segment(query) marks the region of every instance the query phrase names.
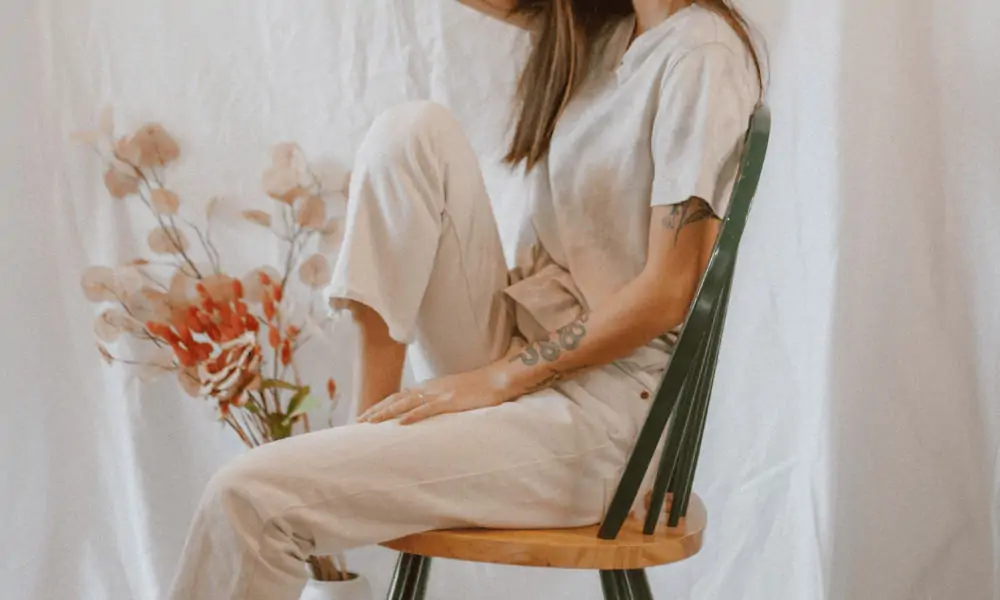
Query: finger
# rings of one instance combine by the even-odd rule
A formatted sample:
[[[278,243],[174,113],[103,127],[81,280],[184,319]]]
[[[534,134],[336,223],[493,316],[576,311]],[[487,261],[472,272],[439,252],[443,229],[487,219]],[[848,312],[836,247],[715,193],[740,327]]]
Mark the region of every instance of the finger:
[[[382,409],[377,411],[368,418],[367,422],[374,423],[378,423],[391,420],[419,406],[426,401],[423,394],[408,394],[397,399]]]
[[[440,401],[429,402],[421,404],[403,414],[400,420],[400,425],[409,425],[439,415],[454,412],[458,412],[452,402]]]
[[[359,417],[359,421],[370,419],[375,414],[388,409],[391,406],[399,402],[403,402],[416,396],[419,397],[424,395],[423,391],[418,389],[405,389],[390,395],[367,410]]]
[[[408,409],[410,404],[408,399],[399,399],[391,403],[374,412],[366,418],[365,422],[372,423],[378,423],[390,420]]]
[[[365,422],[374,414],[382,410],[399,398],[400,393],[395,393],[387,397],[370,407],[358,417],[358,422]]]
[[[391,395],[368,410],[358,420],[362,422],[371,422],[374,417],[385,413],[401,402],[405,402],[411,395],[407,392],[402,392]]]

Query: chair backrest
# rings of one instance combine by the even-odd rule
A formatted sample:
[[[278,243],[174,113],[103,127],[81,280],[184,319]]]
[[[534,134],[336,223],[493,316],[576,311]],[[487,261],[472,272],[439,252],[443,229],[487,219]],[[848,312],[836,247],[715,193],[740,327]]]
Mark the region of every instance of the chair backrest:
[[[768,107],[760,104],[751,118],[742,153],[737,179],[731,196],[728,214],[722,223],[718,239],[672,356],[598,534],[603,539],[616,539],[629,513],[665,430],[666,435],[644,528],[646,534],[653,534],[668,491],[674,495],[667,525],[674,528],[686,514],[703,434],[739,245],[759,182],[769,141],[771,120]]]

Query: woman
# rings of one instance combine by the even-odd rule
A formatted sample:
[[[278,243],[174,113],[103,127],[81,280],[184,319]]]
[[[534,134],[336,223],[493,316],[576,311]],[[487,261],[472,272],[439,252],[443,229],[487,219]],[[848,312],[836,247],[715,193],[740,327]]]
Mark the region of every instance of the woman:
[[[254,450],[221,471],[210,483],[191,532],[172,597],[177,600],[293,600],[305,582],[304,559],[433,529],[471,526],[533,528],[580,526],[600,521],[712,249],[732,186],[743,132],[760,93],[760,70],[742,19],[721,0],[505,0],[462,0],[468,5],[533,31],[534,48],[521,79],[519,117],[507,161],[525,166],[535,188],[521,237],[516,268],[509,274],[476,159],[459,125],[443,107],[428,103],[409,104],[380,116],[361,147],[352,182],[345,240],[328,293],[332,306],[349,310],[360,329],[361,373],[358,424],[298,437]],[[406,349],[425,384],[399,391]]]

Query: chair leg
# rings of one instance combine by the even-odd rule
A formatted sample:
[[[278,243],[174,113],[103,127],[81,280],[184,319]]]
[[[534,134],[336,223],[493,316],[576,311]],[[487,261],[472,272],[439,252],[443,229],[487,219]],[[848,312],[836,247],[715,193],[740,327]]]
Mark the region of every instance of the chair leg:
[[[635,570],[629,570],[624,572],[630,596],[634,600],[654,600],[645,572],[640,568]]]
[[[393,578],[387,596],[387,600],[424,600],[431,563],[430,558],[409,554],[401,553],[399,557]]]
[[[627,577],[627,572],[622,570],[612,570],[610,571],[600,571],[602,587],[605,600],[638,600],[632,594],[630,588],[630,584]]]

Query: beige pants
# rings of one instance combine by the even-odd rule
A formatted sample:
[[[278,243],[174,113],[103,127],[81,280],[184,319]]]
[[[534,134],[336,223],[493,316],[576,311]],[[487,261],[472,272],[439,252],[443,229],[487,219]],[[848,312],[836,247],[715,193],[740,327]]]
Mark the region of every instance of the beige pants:
[[[570,383],[493,408],[443,416],[406,427],[394,422],[345,426],[293,438],[255,449],[221,470],[209,483],[190,532],[170,598],[174,600],[293,600],[305,583],[304,559],[309,555],[334,553],[431,529],[473,526],[501,528],[544,528],[592,524],[600,520],[648,405],[641,397],[646,388],[611,365]],[[502,291],[507,283],[506,269],[490,205],[475,158],[457,122],[440,106],[422,102],[394,109],[377,120],[360,151],[352,185],[345,242],[330,295],[362,301],[379,311],[397,339],[408,341],[424,377],[469,370],[499,359],[510,344],[511,326]]]

